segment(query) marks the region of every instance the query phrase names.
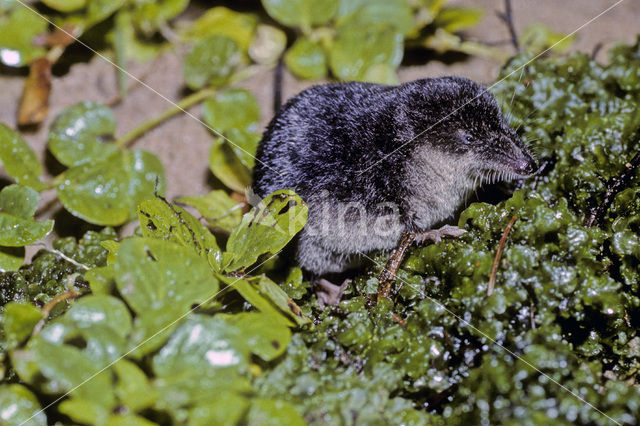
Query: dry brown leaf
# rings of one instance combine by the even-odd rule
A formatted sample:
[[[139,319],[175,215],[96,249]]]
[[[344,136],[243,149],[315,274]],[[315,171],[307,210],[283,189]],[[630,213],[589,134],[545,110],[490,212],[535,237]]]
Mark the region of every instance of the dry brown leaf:
[[[49,103],[49,97],[51,89],[52,76],[51,69],[52,64],[49,60],[43,57],[37,59],[31,63],[29,75],[25,81],[22,97],[18,113],[18,124],[21,126],[39,124],[47,116]]]

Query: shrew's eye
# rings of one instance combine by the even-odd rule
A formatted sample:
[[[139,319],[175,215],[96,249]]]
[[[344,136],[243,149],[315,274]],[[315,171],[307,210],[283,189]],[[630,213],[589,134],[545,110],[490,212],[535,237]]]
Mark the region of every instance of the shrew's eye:
[[[465,137],[465,141],[468,143],[471,143],[475,141],[476,140],[474,136],[470,135],[466,135]]]

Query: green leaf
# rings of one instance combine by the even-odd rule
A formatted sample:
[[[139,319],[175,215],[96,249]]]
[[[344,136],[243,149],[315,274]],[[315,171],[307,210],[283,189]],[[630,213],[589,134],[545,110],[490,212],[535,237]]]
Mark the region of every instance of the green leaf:
[[[149,311],[161,311],[171,305],[186,312],[195,303],[207,301],[218,292],[218,284],[206,260],[196,254],[191,248],[181,246],[172,242],[155,239],[135,237],[123,240],[120,244],[113,267],[119,292],[135,312],[142,316]]]
[[[249,400],[245,397],[241,395],[222,392],[214,400],[204,403],[193,408],[189,411],[188,420],[188,424],[194,426],[206,426],[210,425],[233,426],[242,423],[242,419],[249,405]]]
[[[109,295],[91,295],[81,298],[73,304],[64,317],[65,322],[73,323],[79,328],[86,328],[90,329],[101,325],[110,327],[119,335],[124,338],[128,335],[132,327],[131,316],[126,306],[121,300]]]
[[[117,152],[117,147],[112,144],[103,142],[112,142],[116,126],[115,118],[110,108],[93,102],[82,102],[66,108],[56,117],[49,130],[48,143],[48,148],[60,163],[69,167],[88,162],[92,163],[99,162]]]
[[[0,15],[0,62],[7,66],[14,67],[19,67],[27,65],[33,60],[44,55],[47,51],[42,47],[36,46],[31,42],[36,35],[47,32],[48,23],[34,12],[23,6],[13,9],[8,15]]]
[[[0,417],[5,425],[43,426],[47,425],[47,419],[35,395],[22,385],[16,384],[0,385]]]
[[[29,186],[39,191],[44,189],[46,186],[39,178],[42,172],[42,168],[36,154],[19,135],[19,134],[5,125],[0,123],[0,159],[7,173],[19,183],[23,185]]]
[[[0,246],[0,270],[5,271],[17,271],[22,265],[24,261],[25,257],[25,251],[24,247],[4,247]]]
[[[31,339],[24,350],[14,350],[11,357],[12,363],[22,380],[28,383],[36,385],[43,392],[49,394],[59,394],[71,392],[71,396],[81,398],[111,410],[115,404],[115,398],[110,386],[111,373],[107,370],[100,371],[110,361],[104,357],[97,358],[88,352],[69,345],[58,343],[50,343],[43,338],[42,334],[45,330],[49,329],[49,337],[59,336],[57,329],[60,325],[53,323],[44,328],[42,333]],[[95,340],[88,344],[87,348],[102,350],[106,349]],[[112,356],[118,356],[116,351]]]
[[[184,79],[187,85],[194,90],[200,89],[208,85],[218,87],[226,84],[235,70],[243,61],[242,54],[236,42],[232,39],[225,36],[214,34],[197,43],[185,57],[183,69]]]
[[[298,38],[291,48],[287,52],[284,59],[287,66],[293,74],[301,78],[308,79],[317,79],[324,78],[327,73],[327,61],[325,52],[323,48],[320,44],[303,36]]]
[[[33,189],[17,185],[11,185],[4,188],[0,192],[0,224],[0,246],[17,247],[25,246],[44,238],[53,229],[53,221],[49,220],[41,222],[37,222],[31,218],[40,197]],[[9,253],[10,256],[15,256],[15,251],[13,254]]]
[[[279,320],[269,315],[261,313],[250,312],[231,315],[223,314],[219,316],[239,328],[244,336],[252,352],[265,361],[270,361],[278,357],[284,353],[291,339],[291,330]]]
[[[194,315],[177,329],[168,341],[152,359],[152,369],[157,378],[155,382],[156,388],[160,393],[159,407],[167,407],[172,411],[180,407],[211,403],[211,394],[236,394],[242,392],[250,392],[251,387],[246,375],[251,349],[242,332],[238,327],[220,318],[198,315]]]
[[[410,6],[407,0],[341,0],[338,15],[338,25],[343,25],[347,23],[363,26],[383,24],[392,28],[403,35],[407,35],[414,30],[414,17]]]
[[[206,100],[203,104],[203,109],[202,113],[205,123],[221,133],[234,129],[238,129],[253,132],[257,131],[260,118],[260,110],[258,102],[251,92],[245,89],[236,88],[232,88],[216,94],[215,96]]]
[[[138,206],[138,215],[141,226],[141,231],[144,236],[173,242],[193,250],[199,255],[207,259],[211,267],[217,270],[220,264],[222,255],[215,238],[207,228],[188,212],[182,208],[163,199],[147,199]]]
[[[43,3],[49,7],[55,10],[66,13],[77,11],[84,8],[86,6],[87,0],[42,0]]]
[[[230,144],[222,138],[216,138],[211,147],[209,157],[209,166],[214,176],[220,180],[223,184],[237,192],[243,193],[247,187],[251,186],[251,172],[242,162],[238,157]]]
[[[553,46],[552,50],[559,52],[564,52],[575,42],[576,38],[575,34],[571,35],[567,37],[566,34],[560,33],[552,30],[548,27],[542,24],[534,24],[527,27],[520,36],[520,41],[525,50],[530,53],[536,54],[545,50]]]
[[[3,188],[0,194],[0,210],[6,213],[25,219],[31,219],[36,211],[40,196],[36,191],[31,188],[15,184],[13,184]]]
[[[227,254],[225,254],[225,269],[229,271],[245,268],[255,263],[260,255],[267,253],[274,254],[283,248],[304,225],[307,219],[308,209],[302,199],[290,190],[281,190],[269,195],[257,206],[243,216],[241,224],[233,230],[227,243]]]
[[[176,199],[176,202],[192,206],[213,226],[224,229],[229,231],[240,223],[242,216],[242,209],[245,203],[240,203],[231,198],[225,190],[214,190],[204,196],[186,196]]]
[[[134,24],[145,34],[149,36],[162,27],[170,20],[184,11],[189,4],[189,0],[145,0],[133,2],[132,16]]]
[[[435,26],[451,33],[468,29],[478,25],[484,14],[484,10],[477,8],[453,7],[448,7],[440,11],[433,22]]]
[[[231,148],[240,162],[250,171],[253,169],[255,162],[255,157],[258,145],[261,139],[261,134],[259,133],[238,129],[231,129],[226,133],[227,139],[227,143]]]
[[[247,419],[247,423],[256,426],[275,426],[284,424],[294,426],[303,426],[307,424],[302,417],[297,411],[294,406],[287,402],[281,400],[265,399],[255,399],[252,403]]]
[[[75,397],[61,401],[59,408],[60,413],[65,414],[76,422],[86,424],[104,424],[109,415],[109,411],[99,404],[82,398]]]
[[[251,59],[256,63],[268,65],[273,64],[278,61],[282,53],[285,50],[287,41],[285,33],[281,30],[273,26],[261,24],[256,29],[255,34],[250,45],[248,53]]]
[[[33,305],[29,303],[10,302],[5,306],[5,310],[3,316],[3,327],[7,345],[11,348],[18,346],[22,342],[31,334],[33,329],[39,321],[43,319],[43,315],[41,311]]]
[[[243,52],[247,52],[251,43],[256,28],[257,20],[255,16],[244,13],[239,13],[222,6],[218,6],[207,10],[204,14],[197,19],[183,32],[182,36],[189,41],[196,41],[209,36],[216,35],[222,35],[234,40]]]
[[[306,31],[313,25],[321,25],[330,21],[337,13],[340,2],[340,0],[262,0],[262,4],[269,15],[277,21],[287,26],[294,27],[299,27]]]
[[[258,287],[256,282],[250,282],[246,277],[239,277],[227,276],[219,273],[217,276],[221,282],[234,289],[248,302],[255,307],[258,311],[282,322],[288,326],[293,326],[296,324],[289,320],[266,296],[262,295]]]
[[[93,224],[108,226],[117,226],[136,216],[135,209],[140,201],[153,195],[158,182],[158,191],[163,191],[165,186],[164,172],[161,164],[155,155],[144,151],[124,152],[120,151],[98,163],[83,163],[73,167],[64,172],[64,180],[57,186],[58,197],[67,210],[73,214]]]
[[[156,392],[151,385],[145,373],[134,363],[125,359],[120,359],[113,367],[118,379],[115,386],[115,392],[116,396],[123,406],[125,406],[132,412],[138,412],[152,406],[158,396]]]
[[[111,15],[117,10],[125,4],[126,0],[87,0],[88,3],[87,8],[87,15],[88,25],[90,26],[102,21],[107,18]]]
[[[388,27],[380,26],[358,26],[346,25],[339,28],[337,36],[330,53],[330,64],[333,74],[340,79],[347,81],[354,80],[363,81],[370,69],[381,64],[385,64],[395,69],[399,66],[403,55],[403,35]]]

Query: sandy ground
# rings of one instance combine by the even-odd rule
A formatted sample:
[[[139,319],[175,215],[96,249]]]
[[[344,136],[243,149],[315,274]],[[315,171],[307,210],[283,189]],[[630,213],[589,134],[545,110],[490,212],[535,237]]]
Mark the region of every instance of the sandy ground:
[[[632,42],[640,31],[640,3],[636,0],[624,0],[607,12],[598,17],[605,9],[615,4],[618,0],[513,0],[515,26],[518,31],[533,23],[543,23],[557,31],[568,33],[576,31],[578,39],[572,49],[591,52],[598,43],[604,44],[598,60],[606,60],[605,50],[615,41]],[[197,120],[181,114],[148,133],[137,142],[135,147],[149,150],[159,155],[165,166],[169,183],[168,196],[206,193],[217,184],[207,167],[207,158],[212,136]],[[46,132],[53,117],[63,108],[84,100],[104,102],[116,94],[116,74],[113,66],[95,56],[90,62],[73,65],[67,74],[54,80],[49,118],[37,129],[22,134],[44,160],[45,154]],[[152,72],[144,79],[153,90],[140,86],[115,108],[119,136],[171,106],[159,94],[176,101],[185,95],[181,75],[181,53],[169,52],[155,61]],[[421,65],[403,66],[399,73],[400,81],[406,81],[418,78],[451,74],[461,75],[486,83],[494,82],[501,64],[494,60],[481,58],[470,58],[449,64],[437,61],[431,61]],[[498,18],[495,12],[503,8],[503,0],[459,0],[452,4],[484,7],[486,14],[480,25],[467,34],[471,37],[484,41],[495,41],[509,39],[506,27]],[[22,88],[22,77],[0,76],[0,120],[15,128],[16,111]],[[272,117],[273,72],[266,72],[241,83],[256,95],[262,107],[261,123],[264,127]],[[298,80],[286,73],[284,79],[284,98],[290,97],[312,83]],[[132,64],[130,69],[134,75],[141,75],[150,67],[145,64]],[[58,230],[62,235],[74,231],[68,228]],[[199,117],[198,106],[191,111]]]

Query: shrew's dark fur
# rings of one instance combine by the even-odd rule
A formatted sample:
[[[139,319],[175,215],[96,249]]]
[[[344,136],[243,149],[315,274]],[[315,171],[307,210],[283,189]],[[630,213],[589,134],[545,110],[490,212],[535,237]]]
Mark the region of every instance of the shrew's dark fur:
[[[389,86],[357,82],[317,86],[304,91],[287,102],[269,125],[259,146],[254,174],[254,192],[263,197],[276,190],[288,188],[297,192],[309,205],[309,220],[299,239],[297,256],[301,266],[315,273],[340,272],[356,264],[359,252],[392,248],[397,242],[403,230],[422,231],[448,217],[482,181],[491,178],[506,178],[531,174],[537,167],[527,147],[507,124],[493,96],[483,86],[459,76],[419,80],[396,86]],[[390,220],[382,224],[381,218]]]

